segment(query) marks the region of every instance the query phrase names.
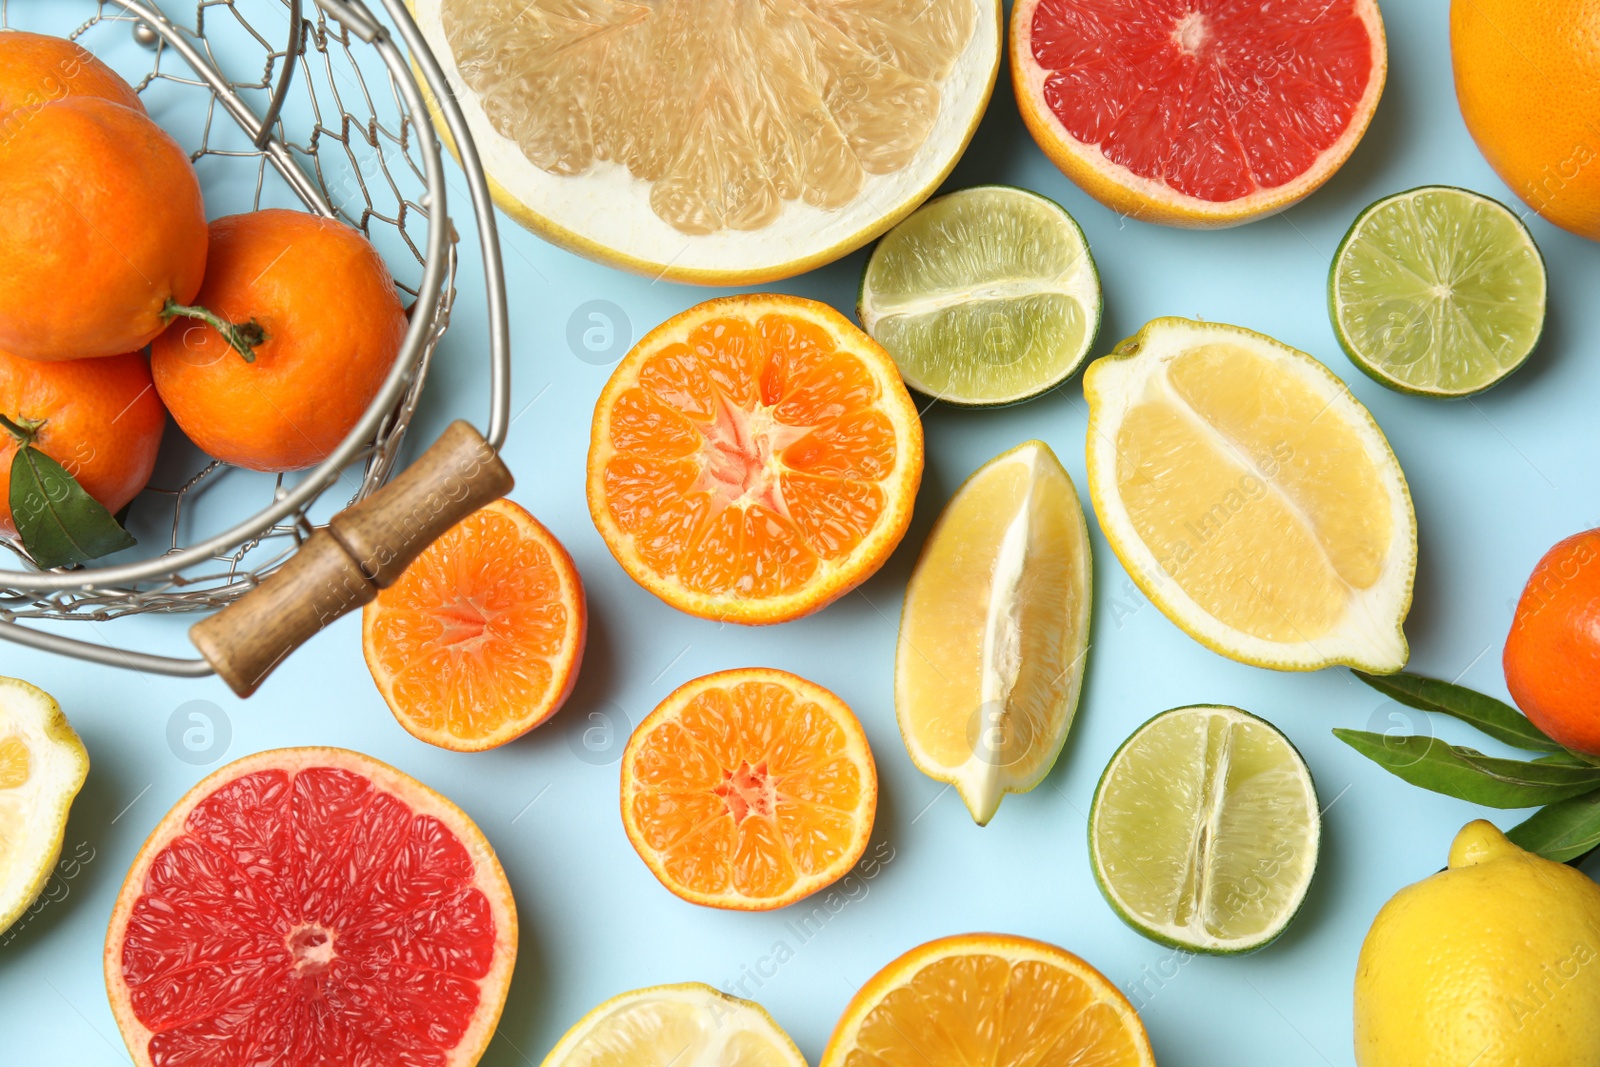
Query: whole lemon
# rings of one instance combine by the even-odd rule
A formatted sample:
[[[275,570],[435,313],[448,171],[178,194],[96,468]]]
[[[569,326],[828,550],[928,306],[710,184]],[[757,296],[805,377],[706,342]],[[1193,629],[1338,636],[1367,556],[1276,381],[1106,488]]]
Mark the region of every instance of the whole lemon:
[[[1381,909],[1362,946],[1354,986],[1355,1061],[1366,1067],[1600,1067],[1600,886],[1577,870],[1522,850],[1486,820],[1466,824],[1451,846],[1448,869],[1401,890]]]
[[[1451,49],[1457,97],[1464,120],[1479,149],[1503,181],[1532,208],[1551,223],[1585,237],[1600,240],[1600,40],[1600,0],[1453,0],[1451,7]]]

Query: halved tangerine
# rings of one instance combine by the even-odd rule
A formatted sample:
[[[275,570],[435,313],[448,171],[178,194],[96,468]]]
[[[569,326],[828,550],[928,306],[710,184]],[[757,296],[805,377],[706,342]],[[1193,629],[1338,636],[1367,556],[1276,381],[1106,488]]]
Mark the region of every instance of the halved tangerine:
[[[337,748],[292,748],[259,753],[231,763],[198,784],[160,821],[133,862],[114,907],[103,957],[110,1004],[136,1067],[303,1067],[368,1064],[468,1067],[478,1062],[496,1029],[515,962],[518,927],[510,887],[490,845],[466,814],[427,786],[370,757]]]
[[[1316,189],[1342,165],[1361,138],[1377,106],[1388,66],[1384,31],[1377,0],[1017,0],[1011,17],[1010,48],[1016,94],[1025,123],[1047,156],[1084,190],[1117,212],[1142,220],[1194,227],[1233,226],[1288,207]]]
[[[870,835],[876,810],[877,776],[867,739],[855,715],[834,693],[782,670],[755,668],[720,672],[688,682],[666,698],[635,730],[625,749],[621,777],[621,815],[629,839],[656,877],[674,894],[692,903],[737,910],[770,910],[798,901],[841,878],[859,860]]]
[[[909,524],[924,461],[921,422],[891,357],[848,319],[826,305],[792,296],[757,293],[703,302],[650,331],[617,367],[596,404],[588,462],[588,500],[593,520],[612,553],[635,580],[673,606],[700,617],[754,624],[784,622],[817,610],[859,585],[887,560]]]
[[[525,509],[504,498],[475,511],[440,537],[363,611],[363,651],[373,679],[401,726],[424,742],[459,751],[480,751],[512,741],[551,718],[572,692],[586,641],[587,610],[583,586],[572,559],[560,542]]]

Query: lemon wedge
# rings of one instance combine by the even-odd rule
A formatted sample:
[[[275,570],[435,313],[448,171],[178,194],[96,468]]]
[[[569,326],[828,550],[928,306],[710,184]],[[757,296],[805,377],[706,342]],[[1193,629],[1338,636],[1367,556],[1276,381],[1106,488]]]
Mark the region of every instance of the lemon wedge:
[[[1072,480],[1046,443],[1031,440],[984,465],[955,493],[931,532],[908,584],[896,658],[896,708],[901,731],[914,764],[927,775],[955,786],[976,822],[983,826],[993,817],[1004,794],[1032,790],[1051,768],[1068,734],[1081,687],[1090,620],[1091,564],[1086,522]]]
[[[0,932],[11,926],[42,892],[60,854],[70,805],[86,778],[88,767],[86,750],[52,697],[24,681],[0,677]]]
[[[1374,419],[1338,378],[1312,357],[1258,333],[1232,326],[1167,318],[1155,320],[1086,370],[1083,386],[1089,403],[1088,474],[1092,502],[1107,539],[1134,581],[1173,622],[1205,646],[1240,662],[1287,671],[1346,664],[1371,673],[1391,673],[1404,667],[1409,652],[1401,625],[1410,606],[1417,548],[1414,510],[1401,466]]]
[[[600,1004],[570,1029],[545,1058],[542,1067],[806,1067],[805,1060],[790,1038],[758,1004],[730,996],[698,982],[637,989]]]

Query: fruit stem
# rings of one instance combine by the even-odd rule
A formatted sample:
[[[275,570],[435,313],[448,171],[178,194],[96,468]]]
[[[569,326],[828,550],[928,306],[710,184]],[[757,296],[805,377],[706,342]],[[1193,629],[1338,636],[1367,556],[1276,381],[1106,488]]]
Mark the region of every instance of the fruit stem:
[[[19,415],[16,421],[0,413],[0,427],[11,434],[21,446],[28,446],[33,444],[41,430],[48,420],[35,420],[26,418]]]
[[[215,329],[246,362],[255,362],[255,347],[268,339],[263,327],[253,318],[242,324],[232,323],[204,307],[181,305],[169,298],[162,311],[163,318],[168,321],[177,316],[189,317],[200,320]]]

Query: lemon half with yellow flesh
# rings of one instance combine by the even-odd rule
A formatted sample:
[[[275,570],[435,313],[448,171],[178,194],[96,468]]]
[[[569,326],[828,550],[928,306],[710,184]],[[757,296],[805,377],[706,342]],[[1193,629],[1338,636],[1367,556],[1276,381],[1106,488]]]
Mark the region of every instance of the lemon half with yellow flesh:
[[[1375,421],[1339,378],[1312,357],[1257,332],[1222,324],[1165,318],[1155,320],[1086,370],[1083,387],[1089,404],[1088,475],[1093,505],[1107,539],[1135,583],[1174,623],[1207,647],[1244,663],[1284,670],[1310,670],[1343,663],[1374,674],[1401,670],[1409,654],[1401,624],[1410,606],[1417,551],[1414,509],[1400,464]]]
[[[1086,521],[1071,478],[1046,443],[1032,440],[988,462],[957,491],[930,534],[907,587],[897,650],[895,703],[902,735],[914,764],[928,776],[955,785],[976,823],[988,824],[1006,793],[1026,792],[1040,782],[1056,760],[1071,726],[1082,683],[1091,609],[1091,563]]]
[[[20,680],[0,677],[0,931],[4,931],[19,919],[44,888],[61,852],[70,805],[88,775],[87,752],[55,701],[40,689]]]
[[[710,0],[410,0],[418,24],[458,98],[500,207],[546,240],[604,263],[669,280],[721,285],[753,284],[788,277],[836,259],[882,234],[930,195],[958,161],[985,110],[998,72],[1002,21],[999,0],[789,0],[762,4]]]
[[[541,1067],[806,1067],[806,1061],[791,1039],[758,1004],[719,992],[698,982],[637,989],[600,1004],[570,1029],[546,1057]]]

